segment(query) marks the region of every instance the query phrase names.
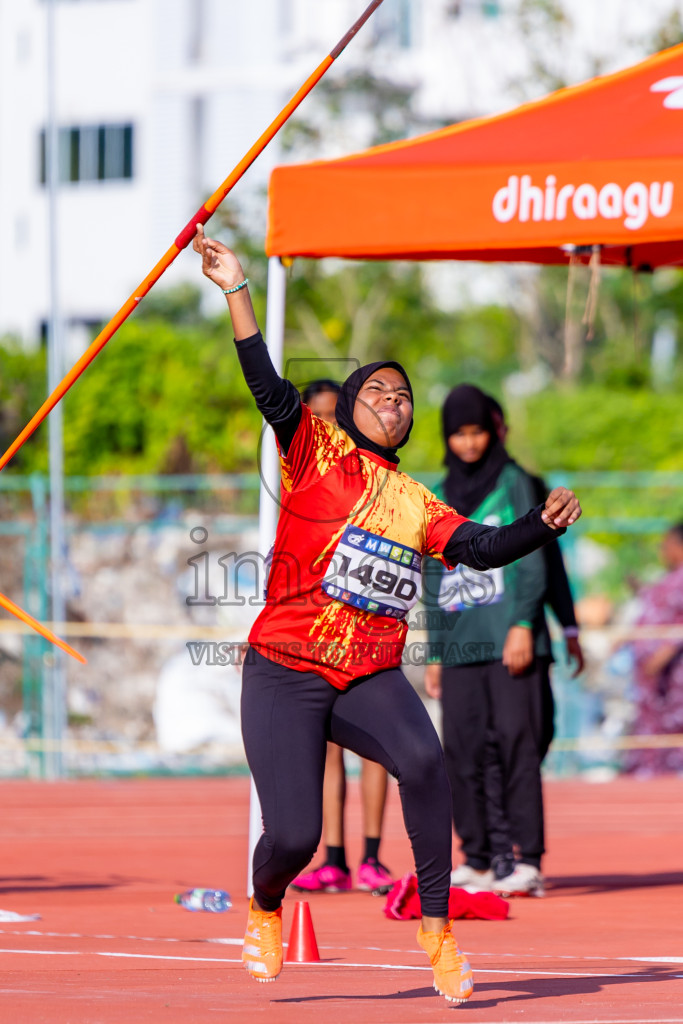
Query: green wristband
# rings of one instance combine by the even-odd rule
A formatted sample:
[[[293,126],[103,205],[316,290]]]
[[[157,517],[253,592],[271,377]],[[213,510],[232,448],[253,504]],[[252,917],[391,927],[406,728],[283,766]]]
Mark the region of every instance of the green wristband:
[[[228,295],[236,292],[240,290],[245,287],[248,283],[248,278],[245,277],[243,281],[235,287],[228,289],[221,289],[224,294]]]

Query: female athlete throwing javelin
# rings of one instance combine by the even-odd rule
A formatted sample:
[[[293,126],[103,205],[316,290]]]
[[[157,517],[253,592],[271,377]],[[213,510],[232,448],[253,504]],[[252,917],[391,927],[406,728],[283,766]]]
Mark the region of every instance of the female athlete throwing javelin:
[[[277,375],[257,325],[242,267],[234,254],[219,242],[206,238],[199,224],[193,247],[202,257],[202,271],[226,293],[241,368],[260,412],[275,431],[281,460],[281,507],[266,602],[251,631],[250,650],[243,669],[242,726],[246,754],[261,803],[264,830],[253,855],[253,888],[242,958],[249,973],[259,981],[273,981],[282,968],[281,907],[286,888],[308,864],[320,840],[326,742],[330,740],[384,766],[397,778],[406,828],[412,844],[423,916],[417,937],[432,963],[435,988],[452,1002],[465,1002],[472,993],[472,972],[453,935],[447,913],[451,865],[451,813],[449,789],[440,742],[426,710],[400,668],[407,629],[405,615],[420,597],[422,556],[429,553],[451,567],[459,561],[480,571],[512,562],[550,540],[582,514],[577,497],[565,488],[555,488],[545,503],[508,526],[493,528],[470,522],[398,469],[397,449],[407,442],[413,421],[413,394],[407,374],[398,362],[378,361],[354,371],[340,389],[334,426],[310,414],[293,384]]]

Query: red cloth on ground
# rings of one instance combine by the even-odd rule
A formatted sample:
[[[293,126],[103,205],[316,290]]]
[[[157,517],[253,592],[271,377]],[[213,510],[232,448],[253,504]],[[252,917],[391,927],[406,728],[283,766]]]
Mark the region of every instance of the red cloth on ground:
[[[491,892],[469,893],[462,888],[450,887],[448,913],[449,919],[472,919],[503,920],[507,918],[509,911],[509,902]],[[395,883],[388,895],[383,909],[386,916],[391,919],[403,920],[416,919],[422,916],[419,896],[417,890],[417,878],[415,874],[408,873]]]

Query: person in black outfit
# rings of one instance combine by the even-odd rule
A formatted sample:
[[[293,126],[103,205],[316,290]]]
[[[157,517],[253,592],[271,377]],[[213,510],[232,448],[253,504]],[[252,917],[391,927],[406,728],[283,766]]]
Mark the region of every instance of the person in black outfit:
[[[573,678],[583,671],[585,661],[580,641],[573,597],[560,545],[555,540],[542,549],[546,565],[547,588],[544,597],[545,604],[551,609],[563,631],[568,661],[574,661]],[[551,658],[543,659],[542,719],[540,737],[540,759],[545,759],[554,735],[554,718],[555,706],[550,677]],[[497,435],[501,443],[505,444],[509,431],[504,410],[498,401],[491,395],[487,395]],[[549,492],[545,483],[541,477],[528,473],[537,503],[543,502]]]
[[[539,751],[541,727],[542,662],[550,656],[550,640],[543,613],[546,573],[542,552],[536,551],[498,572],[477,574],[457,569],[449,574],[433,561],[426,566],[426,601],[429,612],[430,662],[424,677],[426,693],[441,700],[443,715],[443,742],[452,795],[453,821],[466,861],[452,875],[450,884],[471,890],[496,889],[497,878],[504,878],[507,892],[542,894],[541,858],[544,852],[543,806]],[[535,495],[528,475],[512,460],[497,436],[486,394],[472,385],[462,385],[449,392],[442,409],[447,475],[434,491],[475,521],[499,526],[510,522],[534,505]],[[496,781],[495,800],[489,792],[489,776]],[[515,863],[514,844],[518,847],[519,862]]]
[[[453,1002],[465,1002],[472,993],[472,971],[452,934],[448,913],[452,837],[448,781],[438,738],[424,705],[400,669],[407,630],[405,616],[419,598],[422,556],[428,553],[450,566],[462,562],[482,570],[510,562],[543,545],[578,519],[582,511],[575,495],[563,488],[509,526],[491,527],[471,522],[398,469],[398,449],[407,442],[413,422],[413,394],[407,372],[395,361],[377,361],[354,371],[341,387],[336,412],[338,428],[312,415],[292,383],[278,377],[257,325],[243,269],[232,251],[205,236],[200,224],[192,247],[202,256],[202,270],[226,295],[242,372],[262,415],[274,429],[281,459],[281,505],[265,605],[249,634],[250,649],[244,665],[241,712],[245,751],[260,800],[264,830],[253,856],[253,890],[242,956],[247,971],[258,981],[273,981],[282,969],[282,903],[287,887],[309,862],[321,838],[323,777],[328,739],[384,766],[397,779],[406,827],[411,839],[423,916],[417,939],[432,963],[435,988]]]
[[[545,605],[551,609],[562,629],[565,640],[567,659],[574,662],[574,678],[584,669],[584,658],[579,639],[579,632],[571,589],[559,542],[553,541],[542,549],[546,571],[546,589],[543,597]],[[512,836],[504,799],[504,773],[495,743],[491,738],[488,750],[484,782],[487,807],[487,821],[492,847],[499,851],[513,851]],[[551,656],[537,656],[540,680],[540,717],[537,731],[539,762],[544,761],[553,739],[555,730],[555,705],[551,682]],[[493,888],[503,894],[509,894],[509,884],[515,868],[514,854],[503,852],[494,858],[492,866],[494,877]],[[492,395],[486,395],[496,433],[501,444],[505,444],[509,431],[503,407]],[[549,489],[541,477],[527,473],[536,501],[543,501]]]

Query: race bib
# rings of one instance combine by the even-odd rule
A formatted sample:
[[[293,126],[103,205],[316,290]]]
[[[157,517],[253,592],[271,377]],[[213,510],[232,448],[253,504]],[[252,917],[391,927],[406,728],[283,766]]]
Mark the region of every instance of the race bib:
[[[422,590],[421,578],[422,556],[418,551],[354,526],[347,526],[336,547],[326,574],[321,584],[323,591],[337,600],[377,615],[402,619],[420,598]]]
[[[443,572],[438,599],[438,606],[445,611],[452,612],[461,611],[469,608],[490,605],[502,601],[504,593],[504,576],[502,567],[483,572],[458,564],[455,569]]]

